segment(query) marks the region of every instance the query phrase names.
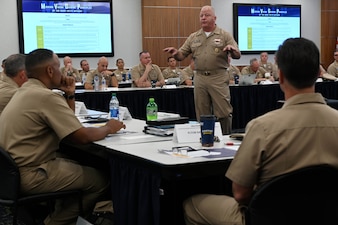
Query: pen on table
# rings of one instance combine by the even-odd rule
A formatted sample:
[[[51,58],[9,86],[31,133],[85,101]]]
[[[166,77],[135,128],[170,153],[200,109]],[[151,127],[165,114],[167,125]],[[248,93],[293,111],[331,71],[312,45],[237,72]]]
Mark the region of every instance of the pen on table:
[[[227,142],[223,144],[226,144],[224,145],[235,146],[239,146],[241,143]]]

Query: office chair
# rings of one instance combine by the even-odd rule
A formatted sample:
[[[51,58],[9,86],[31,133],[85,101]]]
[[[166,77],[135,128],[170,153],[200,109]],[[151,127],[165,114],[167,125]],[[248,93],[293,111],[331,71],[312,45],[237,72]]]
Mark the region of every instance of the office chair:
[[[72,190],[52,192],[30,195],[26,195],[24,196],[20,194],[20,173],[18,168],[15,162],[11,157],[7,151],[0,147],[0,177],[1,181],[0,190],[0,205],[8,206],[12,209],[13,221],[13,225],[17,225],[18,210],[19,206],[35,203],[50,202],[54,200],[72,196],[78,196],[79,200],[79,206],[80,214],[82,214],[82,190]]]
[[[246,225],[329,225],[338,224],[338,169],[325,165],[318,165],[305,168],[279,176],[264,184],[255,192],[250,202],[245,216]]]

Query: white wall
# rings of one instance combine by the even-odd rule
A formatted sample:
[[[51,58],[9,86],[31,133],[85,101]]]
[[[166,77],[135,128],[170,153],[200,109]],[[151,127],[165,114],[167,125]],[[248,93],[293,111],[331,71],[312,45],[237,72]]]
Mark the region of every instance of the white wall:
[[[115,60],[118,58],[124,58],[127,68],[139,63],[138,54],[142,49],[141,5],[141,0],[113,0],[114,36],[115,57],[109,57],[109,68],[115,68]],[[17,17],[16,0],[0,0],[0,9],[2,9],[0,15],[0,28],[1,32],[0,39],[0,61],[11,54],[19,52],[18,27]],[[302,4],[302,36],[315,42],[320,49],[320,14],[321,0],[255,0],[255,3],[290,4]],[[232,3],[247,3],[247,0],[211,0],[211,4],[215,8],[217,19],[217,25],[232,33],[233,28],[232,17]],[[258,55],[244,55],[238,60],[233,60],[232,63],[236,65],[247,65],[251,57],[258,57]],[[91,68],[96,68],[97,58],[87,58],[90,64]],[[73,58],[73,63],[75,67],[79,67],[79,63],[82,58]]]

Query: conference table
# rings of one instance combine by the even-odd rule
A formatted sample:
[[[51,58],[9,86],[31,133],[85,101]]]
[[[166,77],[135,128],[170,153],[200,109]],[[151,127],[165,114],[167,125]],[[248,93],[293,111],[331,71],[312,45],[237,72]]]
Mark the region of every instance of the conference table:
[[[114,209],[114,225],[184,225],[182,201],[191,195],[199,193],[231,194],[231,184],[224,175],[239,145],[229,146],[223,144],[231,139],[227,136],[223,136],[221,142],[215,142],[214,147],[202,148],[209,150],[210,154],[194,157],[190,155],[165,153],[163,149],[169,150],[176,146],[189,146],[195,149],[202,149],[201,143],[197,142],[185,143],[175,143],[172,136],[166,137],[156,136],[143,133],[142,131],[146,123],[140,119],[124,120],[127,128],[114,135],[110,135],[104,139],[88,145],[80,146],[62,142],[59,148],[71,157],[76,159],[81,163],[97,166],[109,173],[111,178],[111,190]],[[239,141],[231,140],[233,142],[239,144]],[[216,155],[211,153],[219,151]]]
[[[145,109],[150,97],[154,97],[160,111],[180,114],[182,116],[188,117],[192,120],[196,120],[194,100],[194,87],[179,86],[174,88],[110,88],[105,91],[101,91],[97,92],[84,90],[76,90],[75,97],[77,101],[83,101],[88,108],[100,111],[108,112],[110,98],[113,92],[117,93],[120,105],[127,107],[134,118],[145,120],[146,109]],[[233,107],[233,129],[243,129],[250,120],[259,116],[267,112],[278,108],[282,105],[279,101],[284,99],[283,94],[278,84],[270,84],[268,85],[262,85],[242,86],[234,85],[230,86],[231,99],[231,103]],[[338,82],[318,82],[316,85],[316,92],[322,93],[325,98],[332,99],[338,99]]]

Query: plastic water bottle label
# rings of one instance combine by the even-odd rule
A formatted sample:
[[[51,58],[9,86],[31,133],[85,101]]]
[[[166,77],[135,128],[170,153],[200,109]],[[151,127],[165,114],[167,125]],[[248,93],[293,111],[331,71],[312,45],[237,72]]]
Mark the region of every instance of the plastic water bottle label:
[[[117,109],[110,109],[110,117],[114,119],[118,119],[119,115],[119,110]]]

